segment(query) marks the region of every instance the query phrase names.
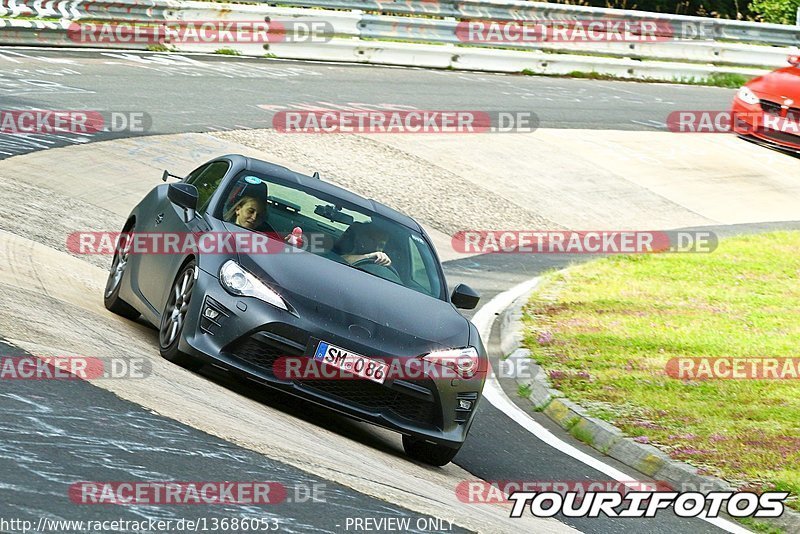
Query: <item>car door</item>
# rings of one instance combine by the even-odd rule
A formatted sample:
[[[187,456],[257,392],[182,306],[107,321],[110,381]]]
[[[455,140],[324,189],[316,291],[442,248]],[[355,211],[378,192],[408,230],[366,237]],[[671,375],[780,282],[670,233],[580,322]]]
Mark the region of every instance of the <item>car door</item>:
[[[167,197],[167,185],[159,199],[158,205],[154,211],[154,220],[149,222],[158,244],[156,253],[147,254],[140,262],[140,286],[145,297],[158,313],[162,313],[166,300],[166,294],[187,254],[181,245],[187,233],[201,233],[208,230],[207,223],[203,220],[203,215],[214,192],[222,181],[231,166],[227,160],[210,162],[194,171],[187,177],[186,182],[196,187],[198,191],[198,208],[195,217],[187,223],[183,208],[172,203]],[[165,247],[165,240],[174,235],[178,236],[178,247]]]

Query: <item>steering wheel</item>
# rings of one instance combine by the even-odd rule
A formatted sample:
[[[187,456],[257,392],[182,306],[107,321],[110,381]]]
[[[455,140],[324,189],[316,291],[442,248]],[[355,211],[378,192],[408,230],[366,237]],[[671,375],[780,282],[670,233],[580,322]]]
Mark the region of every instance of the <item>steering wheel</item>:
[[[380,265],[376,263],[374,258],[363,258],[351,264],[351,266],[356,267],[367,264],[370,264],[390,270],[398,279],[401,279],[399,273],[393,266],[389,265]]]

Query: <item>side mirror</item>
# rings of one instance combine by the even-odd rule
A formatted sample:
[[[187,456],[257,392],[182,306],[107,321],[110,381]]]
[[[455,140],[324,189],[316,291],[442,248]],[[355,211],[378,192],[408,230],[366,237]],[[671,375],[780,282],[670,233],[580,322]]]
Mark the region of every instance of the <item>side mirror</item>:
[[[474,290],[465,284],[458,284],[454,289],[451,296],[451,302],[456,308],[465,309],[474,309],[477,305],[480,299],[480,295]]]
[[[167,193],[168,199],[174,204],[185,209],[185,222],[189,222],[194,218],[198,203],[199,197],[198,190],[194,185],[183,183],[174,183],[169,185]]]
[[[800,63],[800,55],[789,55],[787,59],[788,62],[793,66],[797,67]]]

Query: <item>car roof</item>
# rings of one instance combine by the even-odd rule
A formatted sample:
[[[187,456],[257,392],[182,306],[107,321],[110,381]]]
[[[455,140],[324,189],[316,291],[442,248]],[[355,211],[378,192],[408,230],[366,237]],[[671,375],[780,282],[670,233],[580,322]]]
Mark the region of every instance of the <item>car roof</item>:
[[[283,166],[250,157],[236,154],[225,156],[219,159],[228,159],[242,166],[247,170],[259,173],[288,182],[298,184],[304,187],[321,193],[339,198],[347,202],[403,225],[420,233],[424,233],[420,225],[412,218],[374,200],[363,197],[345,189],[316,178],[293,171]]]

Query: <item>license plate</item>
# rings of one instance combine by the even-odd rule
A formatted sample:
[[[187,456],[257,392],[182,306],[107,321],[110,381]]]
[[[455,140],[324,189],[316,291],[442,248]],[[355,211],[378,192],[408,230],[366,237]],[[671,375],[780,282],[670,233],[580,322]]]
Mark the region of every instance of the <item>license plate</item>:
[[[387,371],[389,366],[384,362],[367,357],[330,344],[321,340],[317,346],[314,356],[314,359],[339,369],[356,376],[382,384],[386,381]]]

